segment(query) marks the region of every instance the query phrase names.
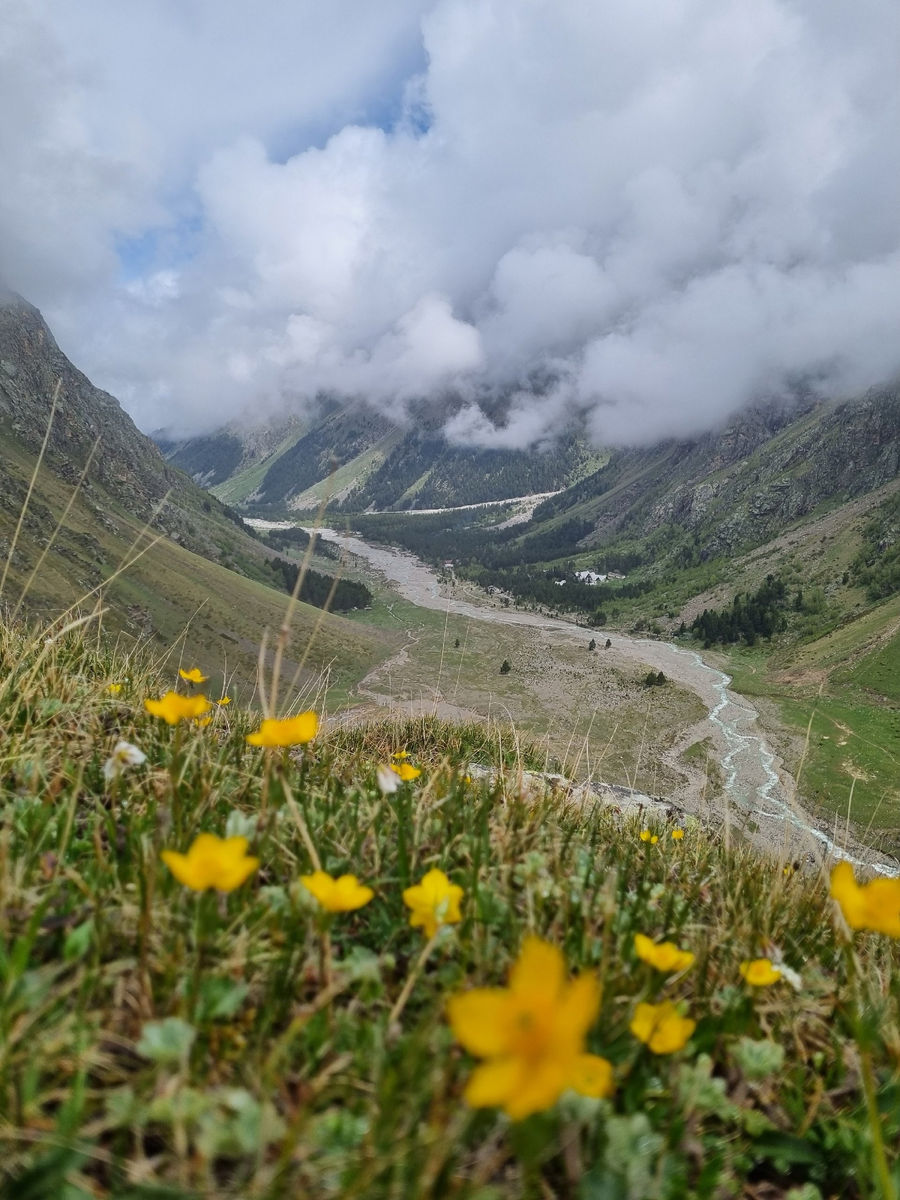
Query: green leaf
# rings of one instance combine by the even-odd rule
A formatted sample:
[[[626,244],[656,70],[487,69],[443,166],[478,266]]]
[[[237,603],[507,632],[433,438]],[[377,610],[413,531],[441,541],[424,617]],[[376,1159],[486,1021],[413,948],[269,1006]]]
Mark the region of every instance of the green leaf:
[[[232,1088],[219,1093],[217,1106],[204,1112],[198,1120],[197,1147],[206,1158],[213,1158],[219,1155],[248,1155],[282,1138],[287,1128],[270,1102],[260,1102],[244,1089]]]
[[[779,1170],[786,1171],[792,1166],[800,1164],[822,1166],[821,1152],[817,1146],[808,1140],[781,1132],[767,1132],[754,1142],[754,1149],[759,1156],[770,1159]]]
[[[60,1148],[48,1152],[30,1166],[5,1180],[0,1190],[0,1200],[45,1200],[49,1197],[60,1195],[64,1188],[66,1176],[87,1161],[85,1155],[71,1148]]]
[[[171,1017],[161,1021],[144,1023],[141,1037],[136,1046],[137,1053],[159,1064],[179,1064],[186,1061],[196,1036],[195,1028],[179,1018]]]
[[[199,1021],[226,1020],[235,1015],[243,1003],[249,991],[248,984],[221,977],[209,977],[202,982],[198,999],[197,1016]]]
[[[748,1080],[760,1080],[781,1071],[784,1061],[784,1050],[782,1046],[768,1039],[756,1040],[746,1037],[741,1037],[733,1048],[734,1058]]]
[[[84,956],[91,944],[94,931],[94,921],[90,919],[73,928],[66,937],[63,948],[63,957],[66,962],[71,962]]]

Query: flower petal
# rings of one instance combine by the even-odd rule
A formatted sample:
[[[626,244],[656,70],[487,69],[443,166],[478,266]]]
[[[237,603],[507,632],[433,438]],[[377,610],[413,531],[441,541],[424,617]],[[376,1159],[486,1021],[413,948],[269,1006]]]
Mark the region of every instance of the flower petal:
[[[576,1091],[583,1095],[595,1098],[607,1097],[613,1093],[614,1089],[613,1069],[611,1063],[603,1057],[590,1054],[581,1054],[576,1060],[570,1076],[569,1085]]]
[[[523,942],[519,958],[510,971],[509,988],[518,995],[539,1001],[556,1002],[564,983],[565,969],[563,955],[559,948],[534,936],[528,936]]]
[[[508,1052],[511,1042],[513,1007],[510,994],[505,988],[479,988],[451,997],[447,1003],[448,1018],[455,1037],[469,1052],[479,1057],[491,1057],[502,1056]]]
[[[522,1064],[519,1083],[514,1093],[507,1101],[504,1107],[507,1114],[512,1120],[520,1120],[532,1114],[551,1108],[570,1084],[572,1062],[545,1055],[533,1064],[526,1059],[519,1060]]]
[[[479,1066],[474,1069],[464,1091],[464,1098],[471,1107],[506,1106],[520,1086],[523,1065],[522,1060],[511,1058],[499,1058]]]
[[[165,850],[161,852],[161,859],[169,869],[178,882],[194,890],[201,891],[210,886],[206,871],[193,860],[190,855],[185,855],[175,851]]]
[[[556,1028],[564,1030],[567,1037],[576,1041],[578,1046],[582,1045],[584,1036],[596,1018],[600,1003],[600,988],[596,977],[590,972],[586,972],[572,980],[565,988],[554,1022]]]

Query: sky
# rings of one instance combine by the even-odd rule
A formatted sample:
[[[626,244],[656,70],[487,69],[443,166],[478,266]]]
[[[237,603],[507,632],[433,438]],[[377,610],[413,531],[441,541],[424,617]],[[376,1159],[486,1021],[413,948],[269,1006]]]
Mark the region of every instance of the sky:
[[[437,0],[77,0],[0,0],[0,278],[42,309],[64,351],[99,385],[114,393],[143,429],[199,434],[236,418],[256,423],[306,409],[321,392],[359,399],[401,422],[419,398],[454,398],[447,434],[463,444],[527,448],[577,426],[604,444],[637,444],[712,429],[749,404],[812,390],[826,398],[857,394],[900,373],[900,6],[889,0]]]

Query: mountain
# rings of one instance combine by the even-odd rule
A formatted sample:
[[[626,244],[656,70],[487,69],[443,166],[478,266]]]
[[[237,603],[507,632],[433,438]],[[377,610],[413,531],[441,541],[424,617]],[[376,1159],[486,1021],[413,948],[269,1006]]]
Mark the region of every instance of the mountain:
[[[900,388],[883,388],[841,403],[814,403],[794,410],[775,406],[746,411],[725,428],[691,441],[667,441],[651,448],[616,451],[602,468],[576,486],[542,504],[535,512],[531,530],[578,517],[591,525],[578,544],[584,549],[629,537],[647,538],[664,530],[667,542],[674,531],[698,541],[706,558],[756,545],[825,504],[839,503],[872,491],[896,478],[900,469]]]
[[[324,402],[317,416],[304,423],[284,424],[269,431],[232,425],[211,435],[174,443],[157,434],[157,441],[169,461],[190,473],[194,480],[225,501],[259,510],[313,510],[325,499],[342,511],[409,510],[483,502],[561,489],[595,469],[605,459],[581,437],[569,433],[549,451],[511,451],[468,448],[449,443],[441,431],[454,404],[413,405],[408,423],[401,426],[362,404],[340,404],[333,400]]]
[[[363,538],[403,546],[438,565],[452,559],[454,579],[500,593],[497,602],[561,612],[594,625],[679,640],[728,673],[735,689],[750,696],[789,772],[800,772],[799,795],[816,812],[857,825],[900,845],[900,794],[897,783],[900,731],[900,387],[888,386],[840,403],[764,407],[739,415],[728,426],[693,440],[613,451],[600,469],[537,506],[528,522],[512,524],[500,513],[370,514],[351,518]]]
[[[0,568],[9,559],[3,601],[16,606],[23,595],[29,611],[50,618],[80,600],[89,611],[101,591],[106,605],[105,623],[110,629],[172,649],[184,633],[186,657],[236,672],[245,682],[253,681],[258,646],[264,627],[276,628],[282,621],[286,597],[270,586],[269,553],[239,516],[169,463],[109,394],[97,388],[63,354],[39,311],[19,296],[7,296],[0,304],[0,451],[4,467],[0,490]],[[314,667],[331,664],[340,680],[354,678],[382,653],[381,642],[362,627],[329,614],[321,622],[309,663]],[[301,605],[290,653],[296,663],[322,613]],[[11,558],[10,551],[23,508],[25,514]],[[45,438],[46,446],[39,470],[34,474]],[[117,576],[122,563],[135,562]]]

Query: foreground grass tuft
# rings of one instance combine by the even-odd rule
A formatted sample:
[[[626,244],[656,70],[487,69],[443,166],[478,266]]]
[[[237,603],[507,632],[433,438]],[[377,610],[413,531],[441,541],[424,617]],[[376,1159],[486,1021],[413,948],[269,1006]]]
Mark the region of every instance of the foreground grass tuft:
[[[0,623],[0,1199],[256,1197],[566,1197],[653,1200],[664,1197],[891,1195],[900,1127],[897,943],[889,937],[844,929],[822,878],[808,878],[742,849],[729,852],[698,826],[643,832],[608,810],[580,810],[554,794],[525,800],[515,794],[516,771],[539,763],[507,733],[424,720],[319,734],[300,749],[248,746],[256,718],[224,704],[170,726],[144,708],[179,681],[156,676],[139,656],[117,656],[79,629],[53,639]],[[541,1095],[489,1098],[507,1061],[541,1071]],[[471,761],[494,765],[492,782],[469,782]],[[566,1078],[556,1081],[553,1047],[565,1042]],[[562,1011],[579,996],[576,1035]],[[476,1019],[484,996],[495,1024]]]

